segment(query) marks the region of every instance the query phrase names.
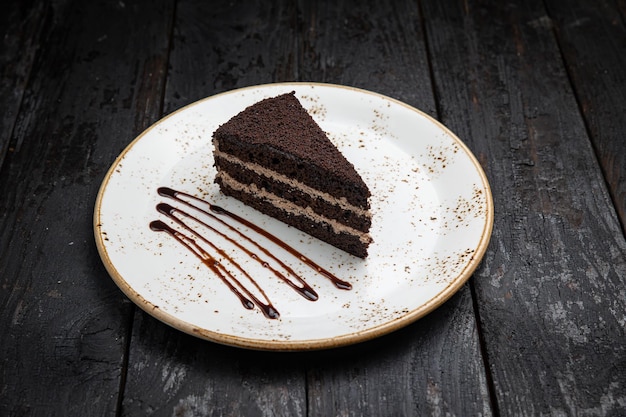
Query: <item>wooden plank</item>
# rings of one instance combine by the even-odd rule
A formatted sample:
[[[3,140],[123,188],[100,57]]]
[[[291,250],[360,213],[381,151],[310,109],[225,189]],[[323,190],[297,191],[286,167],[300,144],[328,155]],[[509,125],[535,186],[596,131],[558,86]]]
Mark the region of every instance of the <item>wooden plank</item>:
[[[225,1],[208,4],[192,0],[183,0],[178,6],[171,67],[168,73],[168,80],[165,98],[165,113],[169,113],[197,100],[225,91],[247,86],[273,82],[292,81],[296,80],[296,41],[297,18],[294,5],[285,1],[272,2],[268,5],[261,2],[250,2],[244,8]]]
[[[474,318],[470,291],[466,286],[440,308],[425,318],[397,332],[363,344],[310,356],[305,363],[311,363],[308,375],[309,415],[316,416],[340,415],[369,416],[477,415],[488,416],[492,414],[488,388],[481,359],[478,334]]]
[[[611,1],[588,2],[584,1],[560,1],[552,0],[546,2],[569,74],[573,82],[575,92],[594,146],[604,173],[614,203],[624,231],[626,234],[626,143],[623,138],[626,127],[626,28],[624,22],[624,17]]]
[[[167,326],[144,313],[137,314],[133,329],[133,341],[129,355],[128,378],[124,395],[123,415],[148,415],[220,416],[224,415],[241,416],[303,416],[306,412],[306,391],[301,361],[288,354],[249,351],[215,344],[182,333]]]
[[[551,25],[541,1],[532,1],[521,4],[469,1],[428,1],[423,3],[437,96],[444,123],[466,139],[485,167],[494,192],[496,217],[491,247],[474,281],[489,366],[499,415],[619,415],[626,401],[626,345],[624,318],[626,314],[626,246],[561,58]]]
[[[435,117],[435,105],[428,73],[428,58],[424,47],[418,7],[415,2],[403,1],[382,5],[371,1],[361,2],[352,1],[328,3],[304,2],[300,13],[302,22],[302,44],[298,51],[299,56],[298,73],[300,79],[340,84],[369,89],[403,101]]]
[[[100,183],[114,158],[146,123],[154,120],[160,108],[149,100],[162,91],[172,9],[168,2],[77,2],[60,0],[49,3],[40,51],[34,63],[30,79],[15,126],[15,151],[4,166],[0,180],[0,312],[0,415],[115,415],[122,376],[131,306],[105,272],[94,245],[92,224],[93,206]]]
[[[306,397],[305,374],[302,364],[287,355],[248,351],[224,346],[193,338],[169,327],[138,311],[134,326],[123,405],[123,415],[144,415],[151,412],[160,415],[248,415],[301,416],[306,414]],[[233,2],[207,2],[199,0],[179,0],[177,7],[173,41],[165,100],[166,112],[170,112],[198,99],[223,91],[244,86],[293,79],[293,66],[292,49],[295,11],[291,2],[251,2],[244,8]]]
[[[1,70],[0,83],[0,108],[2,112],[0,116],[0,170],[8,152],[13,150],[10,143],[12,131],[29,75],[36,51],[39,46],[39,36],[43,25],[46,8],[43,1],[35,1],[27,2],[16,0],[4,1],[2,13],[0,17],[0,34],[2,41],[2,45],[0,49],[0,66]]]
[[[309,400],[309,415],[362,415],[373,416],[396,415],[491,415],[490,400],[481,354],[469,287],[465,286],[457,295],[439,310],[400,332],[363,345],[345,348],[337,352],[328,352],[316,357],[308,372]],[[435,116],[435,106],[419,10],[415,2],[362,2],[308,3],[301,13],[304,39],[299,67],[302,78],[366,88],[404,101]]]

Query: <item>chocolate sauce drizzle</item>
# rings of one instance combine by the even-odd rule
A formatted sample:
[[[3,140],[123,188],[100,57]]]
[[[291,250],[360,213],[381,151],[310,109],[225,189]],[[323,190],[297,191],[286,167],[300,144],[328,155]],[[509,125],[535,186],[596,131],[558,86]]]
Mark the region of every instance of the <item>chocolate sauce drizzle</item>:
[[[265,316],[271,319],[277,319],[279,315],[278,311],[274,308],[266,294],[253,278],[233,259],[223,250],[183,220],[190,219],[206,228],[234,245],[240,250],[269,270],[278,278],[285,282],[307,300],[314,301],[318,300],[318,295],[312,287],[288,265],[260,244],[218,216],[225,216],[255,232],[263,236],[321,275],[328,279],[339,289],[348,290],[352,288],[351,284],[338,278],[289,245],[270,233],[247,220],[233,213],[202,199],[187,193],[166,187],[160,187],[157,191],[162,197],[166,197],[199,211],[213,220],[218,222],[243,239],[251,243],[266,256],[272,259],[282,267],[294,279],[289,279],[257,254],[247,248],[237,241],[205,222],[185,211],[165,203],[159,203],[156,207],[157,211],[169,218],[188,232],[209,246],[241,272],[252,284],[263,297],[265,301],[260,300],[216,259],[202,248],[194,238],[172,228],[162,221],[156,220],[150,223],[150,228],[154,231],[166,232],[198,257],[213,272],[218,276],[239,299],[244,307],[248,309],[253,309],[255,305],[261,309]],[[193,202],[205,204],[210,211],[205,210]]]
[[[243,306],[248,309],[254,309],[255,304],[262,310],[266,317],[274,319],[279,317],[278,311],[272,306],[264,292],[257,285],[257,288],[263,295],[266,300],[265,304],[253,294],[217,260],[197,244],[195,240],[186,235],[175,230],[160,220],[155,220],[150,223],[151,230],[165,232],[169,234],[188,249],[201,259],[203,263],[217,275],[240,300]],[[248,277],[250,277],[236,262],[232,263]],[[210,244],[221,253],[223,251]],[[253,279],[252,281],[256,286],[256,282]],[[236,285],[233,284],[229,279],[233,281]]]

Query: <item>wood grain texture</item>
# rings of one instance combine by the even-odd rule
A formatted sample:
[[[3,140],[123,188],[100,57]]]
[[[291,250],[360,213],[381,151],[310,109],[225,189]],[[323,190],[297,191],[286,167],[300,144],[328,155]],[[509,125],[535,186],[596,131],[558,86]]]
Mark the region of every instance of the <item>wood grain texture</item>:
[[[483,265],[474,280],[489,369],[493,379],[499,415],[619,415],[625,403],[626,371],[625,314],[626,246],[573,93],[561,61],[557,43],[542,2],[509,3],[468,1],[463,2],[423,2],[438,101],[444,122],[466,140],[485,166],[495,197],[496,219],[492,241]]]
[[[306,416],[306,390],[301,362],[288,354],[248,351],[219,345],[195,338],[168,327],[145,314],[137,314],[134,326],[133,337],[129,360],[128,377],[122,412],[126,416],[141,416],[145,415],[168,416]]]
[[[626,27],[624,17],[612,1],[548,1],[547,6],[568,71],[573,83],[574,89],[595,149],[602,168],[623,229],[626,234],[626,142],[625,138],[626,124]]]
[[[282,1],[264,2],[250,2],[243,8],[232,2],[207,2],[188,0],[180,0],[177,8],[171,62],[171,66],[168,72],[167,93],[165,97],[165,113],[169,113],[202,98],[237,88],[273,82],[292,81],[296,80],[296,43],[297,17],[293,2]]]
[[[4,2],[0,19],[0,34],[2,41],[0,49],[0,107],[2,111],[0,115],[0,170],[8,151],[14,151],[15,146],[11,144],[12,133],[36,51],[39,45],[39,37],[44,24],[47,9],[44,2],[35,0],[31,1],[10,0]]]
[[[0,323],[0,415],[115,415],[124,360],[131,306],[115,286],[104,269],[94,245],[92,216],[97,190],[110,164],[132,137],[132,132],[153,121],[159,109],[148,102],[163,85],[164,77],[156,81],[146,74],[163,74],[171,13],[161,10],[165,6],[151,2],[139,3],[54,1],[46,11],[46,23],[15,127],[15,149],[2,167],[0,178],[0,279],[0,311],[3,319]]]
[[[429,316],[397,332],[363,344],[344,348],[336,351],[322,352],[310,358],[313,363],[308,372],[309,416],[413,416],[436,415],[459,416],[489,416],[493,414],[479,349],[478,336],[470,292],[467,286]]]
[[[419,10],[415,2],[403,1],[384,3],[370,1],[354,2],[339,1],[333,2],[302,2],[299,7],[301,40],[299,50],[298,78],[303,81],[325,82],[368,89],[403,101],[435,117],[435,105],[428,70],[428,59],[422,35],[423,28],[420,22]],[[370,13],[374,8],[377,13]]]

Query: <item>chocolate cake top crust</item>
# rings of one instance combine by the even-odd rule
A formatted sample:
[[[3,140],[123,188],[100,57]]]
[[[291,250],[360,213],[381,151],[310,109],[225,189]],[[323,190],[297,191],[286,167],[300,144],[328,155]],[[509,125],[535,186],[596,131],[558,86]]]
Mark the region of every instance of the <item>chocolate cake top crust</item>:
[[[369,190],[353,166],[332,143],[295,96],[295,91],[263,100],[247,108],[217,129],[213,136],[219,143],[220,151],[234,155],[243,161],[261,163],[281,173],[313,186],[324,184],[339,194],[347,196],[357,194],[356,201],[354,197],[348,199],[361,206],[368,207]],[[281,156],[280,161],[275,156]]]

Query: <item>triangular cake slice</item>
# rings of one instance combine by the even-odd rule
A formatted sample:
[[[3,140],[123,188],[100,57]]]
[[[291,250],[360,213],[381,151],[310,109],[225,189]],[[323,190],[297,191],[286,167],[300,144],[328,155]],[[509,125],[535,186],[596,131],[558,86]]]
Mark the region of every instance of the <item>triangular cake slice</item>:
[[[354,167],[341,153],[296,98],[295,91],[260,101],[250,106],[219,127],[213,134],[214,157],[217,174],[215,181],[224,194],[231,196],[256,209],[353,255],[363,258],[367,257],[367,249],[372,240],[369,234],[371,219],[369,201],[370,191]]]

